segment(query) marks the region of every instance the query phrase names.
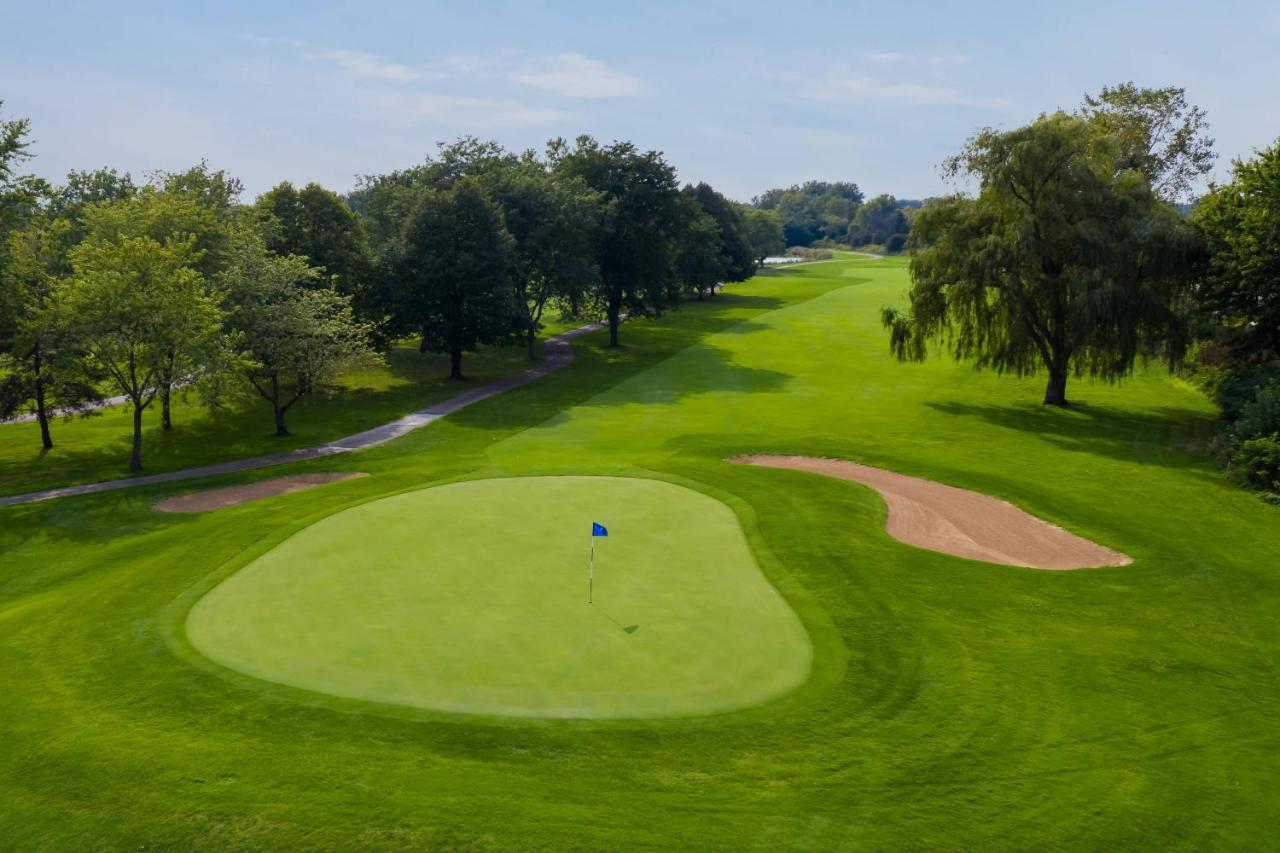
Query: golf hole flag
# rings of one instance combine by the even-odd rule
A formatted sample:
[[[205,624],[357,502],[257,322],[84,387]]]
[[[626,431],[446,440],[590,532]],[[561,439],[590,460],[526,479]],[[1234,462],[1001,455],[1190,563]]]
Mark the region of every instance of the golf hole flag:
[[[589,590],[588,601],[589,605],[593,603],[594,558],[594,542],[597,537],[608,537],[607,527],[597,522],[592,522],[591,545],[589,561]]]

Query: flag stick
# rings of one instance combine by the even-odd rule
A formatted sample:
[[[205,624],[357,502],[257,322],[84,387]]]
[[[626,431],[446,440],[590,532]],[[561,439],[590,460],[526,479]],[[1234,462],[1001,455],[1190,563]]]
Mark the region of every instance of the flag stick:
[[[593,587],[594,553],[594,529],[592,531],[589,564],[589,605],[593,603]]]

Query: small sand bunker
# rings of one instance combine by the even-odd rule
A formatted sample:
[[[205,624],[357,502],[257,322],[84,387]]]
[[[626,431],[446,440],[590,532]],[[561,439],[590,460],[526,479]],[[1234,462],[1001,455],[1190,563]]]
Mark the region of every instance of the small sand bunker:
[[[1005,501],[991,496],[848,461],[801,456],[751,455],[732,458],[734,462],[816,473],[857,482],[877,490],[888,505],[887,533],[905,543],[965,558],[1028,568],[1060,570],[1126,565],[1132,562],[1130,557],[1082,538],[1031,515]]]
[[[210,489],[164,499],[156,503],[155,508],[160,511],[185,513],[210,511],[273,496],[300,491],[338,481],[369,476],[362,472],[325,472],[289,476],[260,481],[254,483]]]

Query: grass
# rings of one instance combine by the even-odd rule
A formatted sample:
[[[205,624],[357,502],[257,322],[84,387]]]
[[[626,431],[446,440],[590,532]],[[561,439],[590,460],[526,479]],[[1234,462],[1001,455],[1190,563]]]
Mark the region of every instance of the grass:
[[[371,451],[294,466],[293,471],[351,468],[372,476],[198,516],[160,515],[151,502],[195,485],[141,489],[0,510],[0,840],[11,849],[751,849],[1259,849],[1272,836],[1280,758],[1280,514],[1224,481],[1198,447],[1214,419],[1207,401],[1154,368],[1117,387],[1076,383],[1068,389],[1079,405],[1067,412],[1040,408],[1041,381],[1003,378],[937,359],[917,366],[892,363],[876,314],[907,288],[902,261],[841,260],[773,271],[710,301],[625,327],[620,351],[589,335],[571,367]],[[183,628],[192,605],[239,566],[335,511],[413,489],[463,480],[561,474],[654,478],[696,489],[732,509],[760,568],[802,621],[813,648],[806,683],[773,701],[723,715],[643,720],[537,720],[485,718],[331,697],[234,673],[198,654]],[[870,489],[814,475],[728,464],[724,458],[743,452],[799,452],[843,457],[994,494],[1136,558],[1130,567],[1047,573],[960,560],[900,544],[883,533],[884,505]],[[511,526],[548,510],[541,503],[509,518]],[[268,471],[197,484],[202,487],[275,475]],[[453,530],[422,530],[445,543]]]
[[[701,493],[659,481],[600,477],[486,479],[417,491],[366,503],[319,521],[260,556],[213,589],[192,609],[186,630],[195,647],[211,659],[250,675],[324,693],[429,709],[493,715],[580,718],[662,717],[725,712],[759,704],[795,688],[807,678],[811,648],[799,621],[758,570],[732,511]],[[587,537],[592,519],[606,519],[613,533],[596,544],[599,575],[592,603],[588,604]]]
[[[367,429],[456,394],[466,388],[522,370],[529,364],[523,347],[485,348],[464,358],[465,382],[449,380],[448,355],[420,354],[415,346],[399,345],[390,352],[384,365],[348,372],[341,381],[299,401],[286,416],[291,435],[276,437],[271,407],[250,391],[224,402],[226,406],[211,412],[194,393],[175,395],[172,417],[174,428],[167,432],[160,429],[160,403],[156,401],[144,411],[143,457],[146,475],[316,445]],[[42,453],[38,423],[30,422],[0,424],[0,494],[12,494],[54,487],[130,476],[128,469],[132,426],[131,408],[122,405],[107,408],[92,416],[55,419],[51,425],[55,448]]]

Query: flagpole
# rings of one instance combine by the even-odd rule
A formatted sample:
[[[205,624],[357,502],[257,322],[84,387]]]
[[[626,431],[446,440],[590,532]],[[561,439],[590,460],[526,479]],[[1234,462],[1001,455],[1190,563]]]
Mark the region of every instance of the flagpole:
[[[593,580],[594,558],[594,541],[595,537],[593,528],[591,539],[589,566],[589,605],[593,603]]]

